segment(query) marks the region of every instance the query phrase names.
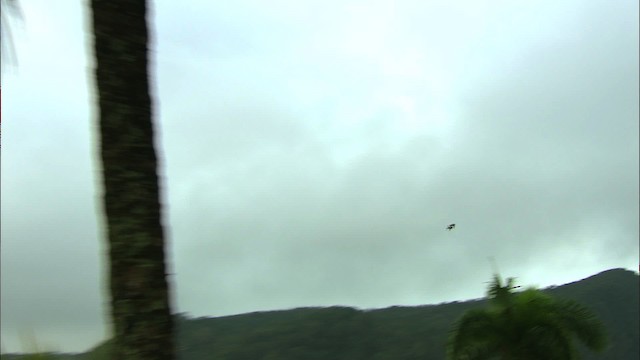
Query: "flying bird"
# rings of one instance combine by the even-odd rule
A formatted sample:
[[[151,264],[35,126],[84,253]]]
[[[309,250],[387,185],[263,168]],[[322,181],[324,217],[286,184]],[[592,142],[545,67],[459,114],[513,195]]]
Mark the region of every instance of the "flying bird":
[[[446,229],[450,231],[450,230],[454,229],[456,225],[454,224],[456,223],[452,224],[451,224],[446,227]]]

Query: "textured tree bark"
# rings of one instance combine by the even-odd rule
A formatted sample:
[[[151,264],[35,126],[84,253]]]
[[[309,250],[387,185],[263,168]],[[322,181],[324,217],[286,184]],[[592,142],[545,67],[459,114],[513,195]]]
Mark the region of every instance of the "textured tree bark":
[[[91,0],[92,26],[94,39],[95,73],[99,114],[100,152],[102,166],[103,194],[109,261],[110,308],[114,337],[113,359],[160,360],[174,358],[173,324],[165,259],[165,245],[157,170],[158,165],[154,143],[153,115],[149,84],[147,7],[146,0]]]

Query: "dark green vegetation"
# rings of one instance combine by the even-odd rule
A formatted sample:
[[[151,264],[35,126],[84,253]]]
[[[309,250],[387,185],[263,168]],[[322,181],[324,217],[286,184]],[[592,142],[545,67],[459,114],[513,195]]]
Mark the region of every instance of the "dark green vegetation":
[[[211,359],[240,360],[280,359],[331,360],[364,360],[445,359],[447,339],[452,326],[466,311],[485,307],[488,302],[484,299],[414,307],[392,307],[384,309],[362,311],[346,307],[306,308],[282,311],[262,312],[215,318],[200,318],[192,319],[177,315],[177,329],[178,359],[189,360]],[[613,269],[580,281],[543,290],[547,294],[559,300],[571,299],[588,308],[601,319],[609,336],[609,346],[600,354],[589,352],[581,348],[582,359],[635,360],[640,356],[639,340],[639,276],[633,272],[622,269]],[[63,356],[56,359],[63,360],[98,360],[107,359],[102,355],[110,343],[106,342],[87,353]],[[3,359],[25,359],[4,355]]]
[[[495,275],[487,291],[488,303],[486,307],[468,310],[455,324],[448,345],[448,358],[458,360],[486,359],[517,360],[532,360],[543,359],[572,360],[580,358],[575,345],[576,339],[588,349],[599,352],[603,351],[608,343],[605,327],[590,310],[576,301],[565,299],[557,299],[534,288],[530,288],[521,292],[515,292],[514,279],[510,277],[504,284],[499,275]]]

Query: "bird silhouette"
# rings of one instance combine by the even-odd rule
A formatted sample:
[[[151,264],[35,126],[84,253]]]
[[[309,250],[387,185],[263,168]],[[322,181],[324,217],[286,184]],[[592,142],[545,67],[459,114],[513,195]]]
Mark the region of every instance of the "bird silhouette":
[[[454,223],[449,225],[445,228],[450,231],[450,230],[454,229],[456,225],[454,224],[456,223]]]

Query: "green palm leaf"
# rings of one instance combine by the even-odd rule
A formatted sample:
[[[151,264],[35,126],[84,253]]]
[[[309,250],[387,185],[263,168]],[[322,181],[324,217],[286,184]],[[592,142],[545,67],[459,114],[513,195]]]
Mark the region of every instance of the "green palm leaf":
[[[566,300],[557,300],[535,289],[529,289],[519,293],[513,293],[514,278],[509,278],[504,284],[499,276],[495,275],[488,288],[489,307],[482,309],[474,309],[464,314],[454,325],[449,338],[447,355],[449,359],[462,360],[516,359],[521,360],[536,359],[559,360],[573,360],[579,358],[574,343],[576,339],[591,350],[600,351],[605,348],[607,341],[605,329],[601,322],[585,307],[575,302]]]

